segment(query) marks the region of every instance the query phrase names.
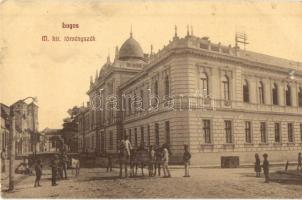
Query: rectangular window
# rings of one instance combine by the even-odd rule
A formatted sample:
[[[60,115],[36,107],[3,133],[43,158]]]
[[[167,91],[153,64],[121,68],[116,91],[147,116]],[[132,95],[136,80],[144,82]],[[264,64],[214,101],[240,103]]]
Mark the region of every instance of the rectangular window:
[[[275,141],[276,143],[280,143],[281,141],[280,125],[280,124],[281,123],[275,123],[274,126],[275,137]]]
[[[129,137],[128,135],[130,143],[132,144],[132,133],[130,128],[129,131]]]
[[[148,138],[148,146],[150,146],[151,137],[150,130],[150,126],[149,124],[147,128],[147,132],[148,136],[147,134]]]
[[[300,123],[300,142],[302,142],[302,123]]]
[[[159,124],[157,123],[155,123],[155,144],[157,145],[161,144],[159,142]]]
[[[225,129],[226,139],[226,143],[233,143],[232,132],[232,128],[231,121],[229,120],[225,120]]]
[[[260,125],[260,129],[261,139],[261,143],[267,143],[267,139],[266,128],[266,123],[265,122],[261,122]]]
[[[138,144],[138,140],[137,133],[137,128],[135,128],[134,132],[135,136],[134,134],[135,140],[135,145],[137,148]]]
[[[141,145],[144,146],[145,146],[144,135],[144,128],[145,127],[141,126]]]
[[[108,133],[110,134],[109,136],[109,140],[110,144],[109,142],[109,147],[112,151],[113,147],[113,132],[111,131]]]
[[[245,142],[248,143],[252,143],[252,139],[251,126],[251,122],[250,121],[246,121],[245,124]]]
[[[166,143],[169,144],[170,144],[170,125],[169,121],[166,121],[165,123],[165,127],[166,139]]]
[[[205,143],[212,143],[211,138],[211,131],[210,124],[210,120],[203,120],[203,127],[204,137]]]
[[[294,133],[293,128],[293,124],[292,123],[288,123],[288,142],[294,142],[294,138],[293,131]]]

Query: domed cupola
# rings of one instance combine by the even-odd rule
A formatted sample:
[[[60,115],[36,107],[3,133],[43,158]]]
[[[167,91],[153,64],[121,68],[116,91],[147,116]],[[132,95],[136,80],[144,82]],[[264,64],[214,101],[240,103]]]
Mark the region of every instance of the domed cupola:
[[[132,35],[132,31],[131,30],[130,37],[130,38],[125,41],[121,47],[119,53],[119,59],[122,60],[135,59],[144,60],[144,54],[142,49],[139,43],[134,39]]]

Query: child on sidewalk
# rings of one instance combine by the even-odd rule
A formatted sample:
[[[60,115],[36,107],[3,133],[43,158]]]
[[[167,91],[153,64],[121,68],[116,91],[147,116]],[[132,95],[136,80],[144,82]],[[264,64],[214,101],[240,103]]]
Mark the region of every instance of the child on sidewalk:
[[[38,187],[36,186],[40,187],[41,185],[40,186],[40,181],[42,174],[42,169],[41,160],[37,160],[36,164],[35,165],[35,173],[36,177],[34,187]]]
[[[254,169],[255,167],[256,177],[260,177],[261,169],[261,162],[258,154],[256,152],[255,157],[255,165]]]
[[[183,159],[185,171],[185,173],[184,177],[190,177],[189,172],[189,167],[190,163],[191,155],[188,149],[188,145],[184,145],[184,150]]]

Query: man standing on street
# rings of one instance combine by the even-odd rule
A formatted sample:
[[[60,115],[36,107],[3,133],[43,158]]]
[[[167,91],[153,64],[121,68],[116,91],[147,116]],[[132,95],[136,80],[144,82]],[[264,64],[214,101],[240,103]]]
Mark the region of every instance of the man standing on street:
[[[51,163],[52,173],[52,186],[56,186],[57,185],[56,181],[58,172],[58,161],[59,163],[58,159],[58,155],[55,155],[54,158]]]
[[[184,149],[183,160],[184,163],[185,173],[184,177],[190,177],[189,172],[189,167],[190,163],[191,155],[189,151],[188,145],[184,145]]]
[[[263,170],[265,177],[265,183],[269,183],[269,162],[267,158],[268,158],[268,154],[264,153],[266,154],[263,154],[264,162],[263,160],[263,164],[262,168],[263,166]]]
[[[1,153],[1,172],[4,173],[5,173],[6,169],[5,162],[6,158],[6,154],[5,149],[4,147]]]

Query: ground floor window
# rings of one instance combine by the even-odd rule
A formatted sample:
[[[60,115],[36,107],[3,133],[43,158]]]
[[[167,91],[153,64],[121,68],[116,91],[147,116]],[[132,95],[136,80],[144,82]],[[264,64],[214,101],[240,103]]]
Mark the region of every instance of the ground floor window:
[[[157,123],[155,123],[155,144],[158,145],[159,145],[159,124]]]
[[[292,123],[288,123],[288,142],[294,142],[293,128],[293,124]]]
[[[144,146],[145,146],[144,135],[144,128],[145,127],[141,126],[141,145]]]
[[[267,138],[266,127],[266,123],[265,122],[261,122],[260,125],[260,129],[261,139],[261,143],[267,143]]]
[[[246,121],[245,124],[245,142],[248,143],[252,143],[252,139],[251,126],[251,122],[250,121]]]
[[[300,142],[302,142],[302,122],[300,125]]]
[[[274,125],[275,137],[275,141],[276,143],[280,143],[281,141],[280,127],[280,123],[275,123]]]
[[[205,143],[212,143],[211,132],[210,124],[210,120],[203,120],[203,127],[204,137]]]
[[[135,141],[135,145],[137,148],[138,144],[138,139],[137,132],[137,128],[135,128],[134,131],[134,135],[135,139],[134,137]]]
[[[109,133],[109,147],[112,151],[113,147],[113,133],[111,130]]]
[[[232,132],[232,125],[230,120],[225,120],[225,131],[226,139],[226,143],[233,143]]]
[[[150,130],[150,125],[148,125],[147,130],[148,142],[148,146],[150,146],[151,135]]]
[[[165,128],[166,142],[168,144],[170,144],[170,125],[169,121],[166,121],[165,124]]]
[[[129,132],[129,133],[128,137],[131,144],[132,144],[132,133],[130,128],[128,132]]]

